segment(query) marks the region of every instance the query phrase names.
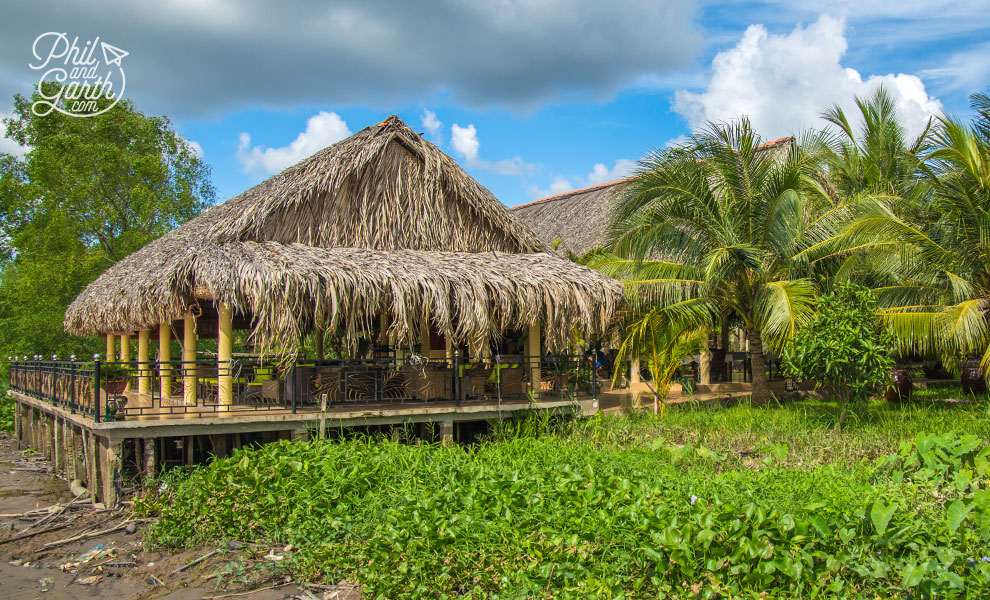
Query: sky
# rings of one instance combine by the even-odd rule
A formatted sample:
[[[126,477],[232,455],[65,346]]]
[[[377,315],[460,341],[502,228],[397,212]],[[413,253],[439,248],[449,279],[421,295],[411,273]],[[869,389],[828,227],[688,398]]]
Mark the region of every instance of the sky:
[[[625,0],[359,1],[157,0],[62,2],[7,2],[0,10],[0,116],[10,115],[14,94],[30,94],[40,76],[37,37],[47,32],[63,33],[83,44],[96,38],[126,52],[118,65],[127,82],[123,94],[147,114],[165,115],[209,166],[221,202],[332,143],[395,114],[439,146],[508,206],[628,176],[646,153],[677,143],[709,122],[728,121],[745,114],[767,141],[825,125],[818,115],[832,103],[851,111],[856,97],[883,85],[892,93],[909,132],[919,133],[932,115],[944,113],[969,118],[968,94],[990,89],[990,0],[880,0],[847,2],[827,0]],[[13,140],[0,139],[0,152],[25,153]]]

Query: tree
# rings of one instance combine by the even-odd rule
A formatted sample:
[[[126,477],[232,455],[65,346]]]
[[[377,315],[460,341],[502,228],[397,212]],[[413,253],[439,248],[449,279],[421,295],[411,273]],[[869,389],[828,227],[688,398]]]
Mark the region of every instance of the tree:
[[[918,169],[918,174],[932,189],[930,214],[938,216],[932,223],[913,221],[883,202],[863,203],[857,216],[842,235],[843,246],[856,249],[859,263],[870,273],[888,273],[892,283],[873,288],[902,352],[938,353],[949,366],[961,355],[981,355],[985,370],[990,360],[990,332],[987,325],[990,312],[990,99],[983,93],[971,97],[978,116],[971,125],[945,116],[940,118],[933,131],[933,146]]]
[[[770,397],[764,357],[764,342],[778,352],[808,315],[816,292],[813,261],[816,244],[830,238],[839,213],[821,184],[821,163],[825,139],[820,135],[810,135],[800,142],[765,149],[746,118],[731,124],[711,124],[687,145],[654,153],[642,161],[639,173],[619,196],[607,234],[609,253],[592,262],[598,268],[625,280],[631,292],[643,301],[661,307],[675,321],[705,325],[724,315],[737,315],[748,332],[753,372],[752,397],[759,402]]]
[[[99,344],[66,336],[62,330],[63,312],[72,299],[111,264],[195,215],[215,200],[208,168],[165,117],[150,117],[140,113],[131,102],[121,102],[103,114],[89,118],[70,117],[55,110],[43,117],[34,116],[30,106],[39,96],[14,97],[15,116],[4,120],[7,136],[30,149],[22,159],[0,155],[0,262],[0,355],[89,353],[100,348]]]
[[[889,354],[893,341],[877,312],[877,303],[868,288],[848,282],[839,282],[833,292],[822,295],[816,302],[816,313],[807,324],[797,331],[792,344],[784,353],[784,364],[789,374],[798,379],[812,381],[839,402],[840,413],[837,425],[840,431],[844,428],[848,404],[866,399],[889,379],[893,361]]]

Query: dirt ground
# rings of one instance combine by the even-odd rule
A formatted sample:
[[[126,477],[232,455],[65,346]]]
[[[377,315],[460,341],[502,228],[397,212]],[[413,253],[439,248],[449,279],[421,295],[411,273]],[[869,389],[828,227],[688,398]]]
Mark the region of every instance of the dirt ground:
[[[81,501],[65,506],[73,500],[68,483],[53,476],[49,462],[38,455],[18,451],[16,439],[0,433],[0,596],[5,600],[98,598],[112,600],[233,598],[251,600],[359,600],[360,592],[352,585],[320,586],[293,583],[286,575],[271,572],[290,549],[233,543],[220,547],[203,547],[172,553],[149,551],[142,546],[142,532],[149,522],[137,518],[126,507],[116,511],[94,509],[90,503]],[[180,568],[209,554],[207,558],[185,569]]]

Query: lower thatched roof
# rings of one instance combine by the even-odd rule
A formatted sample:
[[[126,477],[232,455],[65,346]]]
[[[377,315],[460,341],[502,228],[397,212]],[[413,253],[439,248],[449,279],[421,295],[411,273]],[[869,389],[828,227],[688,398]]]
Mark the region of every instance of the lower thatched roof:
[[[495,332],[542,322],[548,346],[561,347],[572,326],[593,333],[604,333],[624,296],[621,284],[593,270],[544,253],[523,254],[446,252],[405,250],[390,252],[350,248],[326,248],[274,242],[232,242],[189,248],[185,259],[166,265],[143,265],[170,269],[150,277],[132,269],[118,269],[119,277],[105,274],[87,288],[66,310],[65,330],[80,335],[150,328],[180,318],[202,299],[211,298],[231,304],[236,311],[253,318],[253,340],[264,349],[291,350],[298,346],[299,338],[316,323],[342,331],[352,340],[374,329],[379,314],[387,315],[400,337],[418,328],[426,315],[446,335],[458,342],[478,342]]]

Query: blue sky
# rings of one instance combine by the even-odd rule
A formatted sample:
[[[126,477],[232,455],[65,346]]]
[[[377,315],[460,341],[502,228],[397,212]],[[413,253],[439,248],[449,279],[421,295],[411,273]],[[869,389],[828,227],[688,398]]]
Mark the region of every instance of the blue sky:
[[[45,0],[6,7],[0,25],[0,113],[7,111],[13,93],[29,93],[37,74],[29,69],[32,39],[44,31],[63,31],[82,38],[95,35],[126,50],[127,94],[144,112],[169,115],[180,133],[202,150],[222,201],[326,145],[394,113],[435,142],[508,205],[624,176],[645,153],[674,141],[709,120],[728,120],[745,112],[768,140],[822,124],[816,117],[827,103],[851,106],[852,98],[882,83],[895,94],[908,129],[920,130],[929,115],[943,111],[967,116],[967,95],[990,88],[990,2],[958,0],[843,2],[639,1],[595,2],[584,0],[401,3],[390,0],[333,3],[175,0],[151,4],[104,1],[63,4]],[[24,151],[2,140],[0,151]]]

